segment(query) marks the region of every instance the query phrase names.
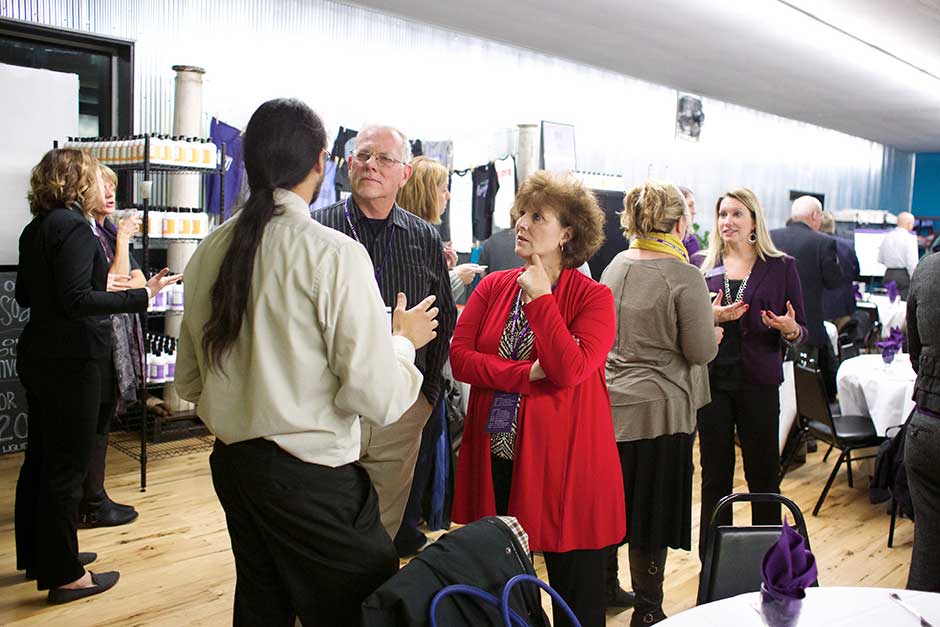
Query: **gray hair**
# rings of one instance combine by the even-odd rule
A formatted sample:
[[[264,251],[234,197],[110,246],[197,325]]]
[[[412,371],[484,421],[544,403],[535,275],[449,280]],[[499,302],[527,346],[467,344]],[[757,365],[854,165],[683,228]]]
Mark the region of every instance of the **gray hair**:
[[[795,221],[805,221],[812,218],[817,212],[822,213],[822,205],[818,199],[812,196],[804,195],[794,200],[791,209],[791,218]]]
[[[368,123],[370,124],[364,124],[357,135],[357,138],[362,136],[368,131],[388,131],[398,136],[402,144],[402,149],[401,160],[406,164],[411,161],[412,155],[410,143],[406,135],[398,129],[392,126]]]

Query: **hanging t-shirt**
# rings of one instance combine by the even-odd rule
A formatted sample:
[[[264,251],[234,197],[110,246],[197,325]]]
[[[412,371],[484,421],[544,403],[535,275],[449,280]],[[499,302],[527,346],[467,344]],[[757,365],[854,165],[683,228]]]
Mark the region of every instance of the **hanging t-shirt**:
[[[504,159],[496,160],[494,164],[498,185],[494,203],[493,226],[494,230],[509,228],[511,224],[510,215],[515,196],[516,185],[515,162],[511,155]]]
[[[472,169],[472,176],[473,185],[472,212],[473,236],[478,241],[486,240],[492,234],[493,226],[493,215],[495,204],[495,199],[499,185],[497,178],[496,169],[492,163]]]
[[[334,179],[335,187],[337,193],[345,192],[350,193],[351,191],[346,160],[350,146],[354,146],[354,140],[359,132],[341,127],[340,128],[332,148],[331,153],[336,164],[336,171]]]
[[[337,169],[336,164],[332,159],[326,163],[323,180],[319,194],[314,200],[310,207],[311,211],[332,205],[337,202],[337,191],[335,185],[335,177]]]
[[[474,237],[473,230],[473,182],[470,169],[459,172],[455,171],[451,177],[451,196],[448,211],[450,215],[450,235],[455,251],[463,253],[468,253],[472,250]]]
[[[223,122],[213,117],[210,123],[210,139],[220,151],[224,142],[226,150],[226,161],[223,165],[225,170],[225,215],[230,217],[242,187],[242,181],[244,174],[241,131],[237,128]],[[206,212],[211,215],[218,215],[220,211],[220,176],[207,176],[207,199]]]

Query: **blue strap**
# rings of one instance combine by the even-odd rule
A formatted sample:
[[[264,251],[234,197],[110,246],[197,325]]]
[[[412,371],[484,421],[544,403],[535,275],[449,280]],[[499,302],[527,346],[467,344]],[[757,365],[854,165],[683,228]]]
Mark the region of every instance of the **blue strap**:
[[[550,595],[557,607],[562,609],[573,627],[581,627],[581,624],[576,617],[570,607],[554,589],[537,577],[526,574],[521,574],[511,578],[503,588],[500,607],[502,612],[504,624],[508,627],[510,626],[510,612],[509,599],[512,588],[521,582],[530,582],[535,584]]]
[[[430,619],[431,627],[437,627],[436,614],[439,603],[446,597],[460,594],[470,596],[483,601],[495,608],[499,609],[499,602],[495,596],[479,588],[463,584],[456,584],[447,586],[439,591],[433,598],[430,607]],[[525,620],[514,611],[506,607],[506,611],[503,613],[506,627],[529,627]],[[577,623],[574,627],[581,627]]]

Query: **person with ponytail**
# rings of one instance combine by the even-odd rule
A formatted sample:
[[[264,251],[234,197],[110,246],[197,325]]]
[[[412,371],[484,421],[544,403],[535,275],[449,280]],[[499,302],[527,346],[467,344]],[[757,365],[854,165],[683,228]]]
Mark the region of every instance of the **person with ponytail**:
[[[625,237],[632,240],[629,249],[618,254],[604,271],[600,281],[612,289],[617,317],[616,341],[607,358],[606,374],[624,486],[630,573],[636,600],[619,588],[616,545],[608,553],[608,606],[635,606],[630,626],[649,625],[666,619],[662,609],[665,565],[668,547],[691,551],[692,457],[696,410],[709,401],[703,366],[715,357],[722,331],[712,323],[711,301],[704,279],[696,267],[691,265],[683,241],[692,217],[680,189],[669,183],[648,181],[626,193],[621,221]]]
[[[709,365],[710,403],[697,411],[702,481],[699,552],[702,559],[708,542],[707,531],[716,502],[732,492],[735,462],[735,433],[740,439],[746,481],[750,492],[779,494],[779,387],[783,380],[783,355],[785,347],[803,344],[809,336],[804,311],[802,290],[795,260],[776,249],[767,228],[763,210],[755,194],[747,188],[736,188],[722,195],[715,205],[714,230],[702,268],[708,286],[713,295],[713,320],[724,329],[724,337],[716,357]],[[780,506],[772,503],[754,503],[752,507],[752,524],[780,525]],[[733,515],[728,507],[718,524],[731,525]]]
[[[15,296],[19,306],[30,309],[30,316],[17,345],[17,371],[26,391],[29,414],[28,444],[16,489],[15,524],[18,569],[26,571],[26,578],[37,580],[39,590],[48,590],[49,603],[66,603],[104,592],[118,583],[119,572],[92,573],[83,567],[96,560],[96,554],[78,552],[77,526],[83,482],[92,460],[98,437],[107,433],[116,395],[116,377],[112,354],[112,314],[145,312],[149,298],[179,279],[163,270],[139,287],[108,292],[109,259],[92,230],[93,216],[105,209],[105,186],[96,158],[75,149],[58,149],[48,152],[32,170],[28,198],[33,218],[21,234]]]
[[[614,308],[610,290],[577,270],[603,243],[604,215],[594,195],[573,177],[539,171],[528,177],[520,188],[511,211],[516,235],[515,251],[527,264],[522,268],[489,273],[474,290],[457,323],[450,353],[454,377],[471,385],[468,411],[456,474],[453,520],[465,524],[489,515],[514,515],[528,534],[531,550],[544,554],[550,585],[568,602],[583,627],[602,627],[605,623],[604,577],[607,548],[621,541],[625,532],[623,493],[603,366],[614,339]],[[554,606],[554,625],[564,627],[570,624],[560,608]]]
[[[319,117],[300,100],[280,99],[265,102],[252,115],[244,133],[243,151],[250,196],[240,212],[201,242],[186,269],[186,310],[182,321],[175,382],[180,396],[197,404],[197,413],[217,438],[210,460],[214,488],[226,515],[237,574],[233,622],[237,625],[288,625],[296,615],[304,625],[357,625],[360,602],[398,570],[397,553],[380,522],[376,492],[359,462],[360,419],[383,427],[395,421],[416,399],[424,378],[414,365],[415,351],[436,337],[437,311],[429,297],[410,310],[402,293],[390,320],[375,283],[371,263],[365,249],[353,240],[310,219],[309,204],[318,194],[327,158],[325,129]]]

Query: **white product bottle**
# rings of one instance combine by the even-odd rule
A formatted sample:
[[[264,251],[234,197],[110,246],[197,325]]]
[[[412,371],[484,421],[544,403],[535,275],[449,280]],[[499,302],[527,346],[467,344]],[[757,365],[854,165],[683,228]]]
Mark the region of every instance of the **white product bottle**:
[[[198,139],[194,137],[188,139],[187,154],[187,159],[189,167],[199,167],[201,159],[201,145]]]
[[[182,281],[170,287],[169,296],[170,300],[169,309],[173,311],[183,311],[184,307],[184,291]]]
[[[164,236],[163,227],[165,216],[165,212],[160,209],[151,209],[148,213],[148,235],[152,238],[161,238]]]
[[[193,234],[192,223],[192,210],[189,208],[181,207],[179,210],[179,216],[177,232],[179,237],[187,239],[192,238]]]
[[[199,239],[203,238],[206,236],[208,229],[208,215],[204,212],[197,209],[193,209],[192,230],[192,237]]]
[[[163,223],[163,230],[162,237],[168,239],[174,239],[178,238],[177,227],[177,207],[167,207],[164,212]]]
[[[162,143],[159,137],[154,133],[150,133],[148,137],[149,147],[149,159],[150,165],[158,165],[162,163]]]
[[[165,356],[166,366],[165,378],[167,382],[171,382],[175,380],[175,376],[176,356],[174,347],[172,347],[172,340],[168,340],[168,344],[165,348],[166,352]]]
[[[216,148],[215,144],[210,141],[212,140],[204,139],[201,146],[201,156],[200,163],[201,167],[212,169],[216,164],[216,158],[215,154]]]

